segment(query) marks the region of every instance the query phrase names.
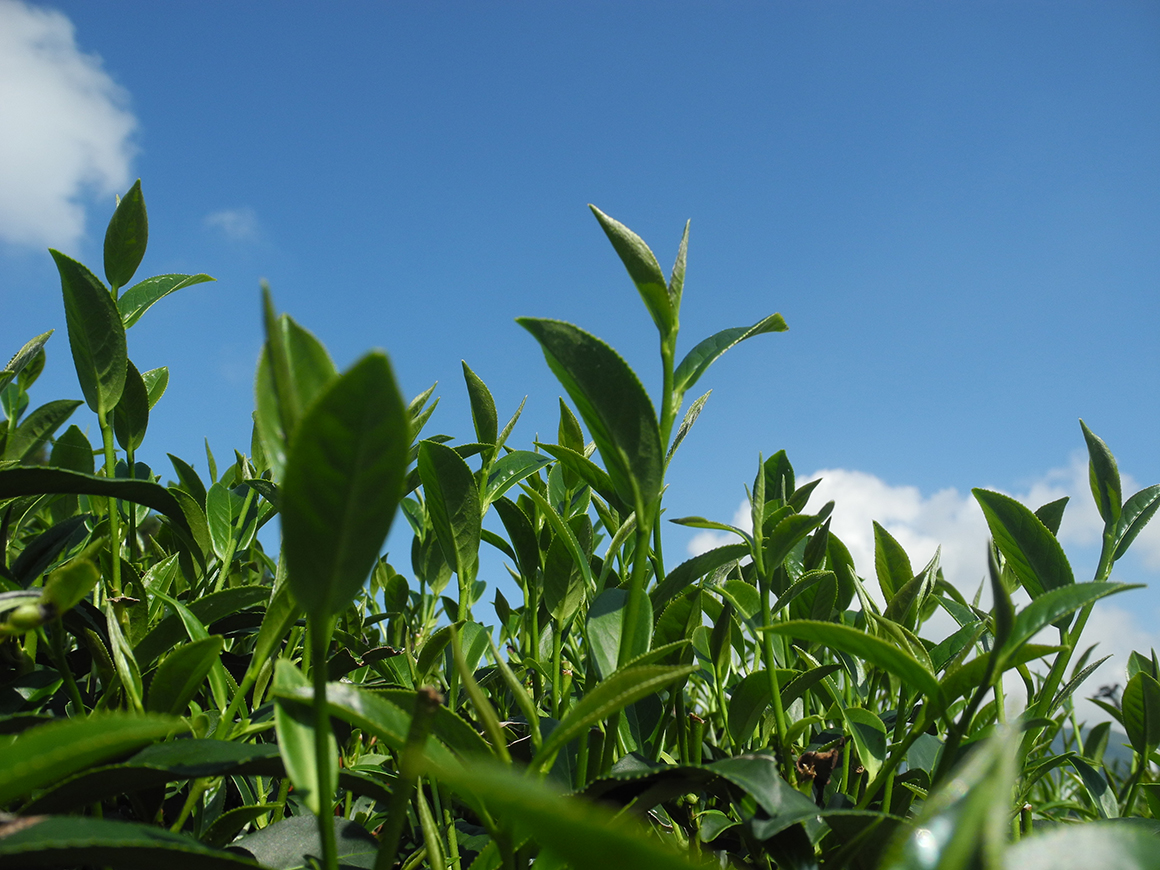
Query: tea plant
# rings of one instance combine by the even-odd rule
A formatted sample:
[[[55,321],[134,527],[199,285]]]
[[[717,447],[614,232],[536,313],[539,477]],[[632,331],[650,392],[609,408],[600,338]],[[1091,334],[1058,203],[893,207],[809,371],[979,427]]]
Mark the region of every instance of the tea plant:
[[[829,523],[833,504],[811,505],[815,481],[800,484],[784,451],[759,459],[749,493],[752,532],[695,516],[673,522],[731,533],[737,540],[675,565],[665,564],[662,515],[666,468],[709,398],[685,399],[719,356],[743,340],[787,329],[780,315],[715,334],[677,356],[688,228],[668,277],[642,239],[593,208],[658,329],[662,388],[655,405],[634,372],[608,344],[568,322],[521,317],[565,391],[555,443],[509,446],[522,405],[504,423],[486,383],[464,363],[474,431],[467,442],[424,432],[435,409],[434,387],[405,403],[385,354],[372,352],[339,374],[322,344],[264,296],[265,341],[257,367],[253,441],[222,469],[207,448],[205,477],[176,455],[162,472],[136,460],[169,374],[132,365],[126,336],[154,303],[209,276],[164,274],[129,285],[145,253],[148,222],[139,182],[120,201],[105,236],[105,280],[56,250],[70,345],[83,398],[29,406],[52,332],[32,338],[0,372],[0,637],[0,859],[5,867],[196,867],[553,868],[812,867],[816,868],[1159,867],[1160,664],[1155,653],[1131,655],[1123,697],[1093,698],[1127,734],[1133,761],[1126,769],[1109,758],[1110,725],[1078,722],[1073,697],[1100,663],[1081,637],[1095,601],[1133,587],[1109,581],[1113,567],[1160,505],[1160,485],[1124,498],[1113,454],[1085,425],[1093,494],[1105,524],[1101,561],[1091,582],[1077,582],[1056,537],[1066,499],[1031,510],[998,492],[974,490],[991,532],[989,610],[945,579],[937,556],[918,571],[888,531],[875,524],[875,597]],[[479,621],[488,583],[478,575],[481,546],[499,551],[520,593],[513,603],[493,587],[494,626]],[[398,508],[412,533],[410,564],[397,567],[378,556]],[[69,421],[83,403],[96,415],[99,446]],[[280,552],[267,553],[256,532],[278,515],[282,531]],[[1026,709],[1011,717],[1004,679],[1024,683]],[[945,639],[927,636],[940,608],[957,626]],[[1017,610],[1011,596],[1022,588],[1031,601]]]

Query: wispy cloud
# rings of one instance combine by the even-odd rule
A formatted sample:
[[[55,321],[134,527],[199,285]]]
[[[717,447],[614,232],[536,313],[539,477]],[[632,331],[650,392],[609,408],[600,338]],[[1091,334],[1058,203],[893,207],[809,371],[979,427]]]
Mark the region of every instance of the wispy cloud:
[[[252,208],[245,207],[230,209],[225,209],[213,212],[204,219],[205,225],[218,230],[232,240],[239,241],[248,241],[258,237],[260,227],[256,214]]]
[[[72,22],[61,13],[13,0],[0,0],[0,147],[0,240],[19,245],[68,247],[74,245],[85,230],[84,198],[94,195],[109,198],[109,210],[113,207],[112,195],[128,187],[134,147],[130,138],[138,122],[128,108],[128,95],[104,70],[99,56],[83,53],[77,45]]]

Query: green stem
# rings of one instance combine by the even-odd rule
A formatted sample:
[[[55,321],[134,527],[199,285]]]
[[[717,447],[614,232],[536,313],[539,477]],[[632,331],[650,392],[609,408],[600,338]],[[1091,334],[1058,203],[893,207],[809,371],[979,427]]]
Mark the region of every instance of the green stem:
[[[385,822],[380,837],[380,848],[376,858],[375,870],[390,870],[396,862],[407,808],[414,793],[417,780],[417,769],[433,718],[442,700],[434,688],[424,687],[418,691],[405,745],[399,755],[399,776],[392,791]]]
[[[632,659],[636,648],[636,625],[641,608],[649,562],[648,557],[649,540],[651,536],[652,516],[642,522],[643,512],[638,510],[638,523],[636,529],[636,538],[628,598],[623,618],[621,640],[618,659],[618,666],[622,666]]]
[[[84,716],[86,711],[84,704],[74,677],[68,665],[64,647],[64,638],[65,630],[62,622],[58,620],[52,628],[49,645],[55,664],[65,683],[66,689],[74,707],[74,716]]]
[[[562,627],[557,619],[554,626],[553,636],[551,704],[552,717],[558,721],[560,720],[561,682],[562,676],[561,671]]]
[[[311,673],[314,695],[313,700],[316,773],[319,790],[318,826],[322,848],[322,865],[325,870],[338,870],[338,859],[333,817],[333,794],[329,786],[331,780],[330,735],[330,719],[327,701],[327,681],[326,654],[334,624],[333,618],[329,616],[316,616],[309,619],[309,629],[312,664]]]
[[[121,596],[120,545],[120,520],[116,497],[108,497],[108,511],[111,547],[111,583],[114,597]],[[108,414],[98,413],[98,422],[102,433],[105,464],[105,477],[110,480],[115,479],[115,465],[116,461],[113,428]]]
[[[786,738],[788,730],[776,668],[776,659],[774,653],[774,633],[766,629],[762,634],[762,648],[763,658],[768,677],[774,715],[776,750],[783,777],[791,783],[795,781],[795,771]],[[768,583],[762,582],[760,592],[763,624],[767,629],[773,625],[773,616],[770,605],[770,591]]]

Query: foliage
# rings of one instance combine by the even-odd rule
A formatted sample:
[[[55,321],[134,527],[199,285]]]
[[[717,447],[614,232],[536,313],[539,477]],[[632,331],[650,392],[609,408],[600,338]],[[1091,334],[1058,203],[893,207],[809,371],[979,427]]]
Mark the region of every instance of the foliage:
[[[752,532],[695,516],[673,522],[734,533],[737,540],[674,566],[665,561],[661,520],[666,468],[708,398],[684,399],[720,355],[745,339],[787,329],[779,314],[713,335],[677,359],[688,228],[668,278],[645,242],[593,208],[659,331],[662,393],[653,399],[615,349],[571,323],[521,318],[565,390],[556,443],[509,446],[522,404],[503,425],[485,381],[463,364],[475,431],[468,441],[422,434],[436,405],[432,389],[405,403],[384,353],[370,353],[340,374],[316,338],[265,298],[265,342],[257,368],[254,433],[249,450],[221,469],[207,448],[205,475],[177,456],[161,471],[136,460],[169,376],[164,368],[138,372],[126,336],[154,303],[209,276],[162,275],[128,286],[144,256],[149,226],[139,183],[119,203],[105,240],[105,280],[57,251],[69,341],[83,398],[99,424],[98,446],[69,420],[83,402],[58,399],[28,410],[51,331],[31,339],[0,372],[0,637],[0,861],[7,867],[198,867],[555,868],[808,867],[893,868],[1158,866],[1160,667],[1156,655],[1133,654],[1122,699],[1095,698],[1128,736],[1131,766],[1112,762],[1110,723],[1079,723],[1073,699],[1099,662],[1080,640],[1095,601],[1132,587],[1110,581],[1112,566],[1160,506],[1160,485],[1124,499],[1113,454],[1085,425],[1093,494],[1105,524],[1102,560],[1091,582],[1078,582],[1056,537],[1064,502],[1031,509],[995,491],[974,491],[991,531],[990,609],[964,597],[934,559],[919,570],[885,529],[875,524],[877,593],[829,526],[833,504],[811,505],[815,481],[799,484],[784,451],[759,460],[750,493]],[[478,621],[488,584],[478,576],[481,546],[502,553],[520,596],[514,603],[492,588],[493,626]],[[412,534],[410,565],[394,566],[378,555],[399,507]],[[267,553],[257,532],[278,515],[283,535],[279,553]],[[1026,686],[1026,709],[1012,718],[1005,693],[1011,678]],[[949,637],[929,637],[938,610],[954,621]]]

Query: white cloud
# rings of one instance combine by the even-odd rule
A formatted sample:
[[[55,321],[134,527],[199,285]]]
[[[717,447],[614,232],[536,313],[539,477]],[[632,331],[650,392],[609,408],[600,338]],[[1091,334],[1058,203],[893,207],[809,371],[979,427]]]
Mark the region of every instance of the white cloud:
[[[0,240],[21,245],[67,247],[75,245],[85,230],[84,199],[89,196],[107,197],[110,212],[113,193],[125,191],[130,182],[130,162],[135,150],[129,138],[138,123],[127,107],[128,94],[103,70],[100,57],[82,52],[77,46],[71,21],[60,12],[28,5],[17,0],[0,0],[0,147]]]
[[[892,485],[869,473],[844,469],[823,469],[798,481],[822,479],[811,498],[808,509],[817,510],[827,501],[835,500],[831,529],[847,546],[873,597],[882,602],[875,571],[872,521],[879,521],[905,548],[916,571],[922,568],[940,545],[943,574],[970,599],[987,574],[985,549],[989,534],[983,515],[972,494],[948,488],[927,496],[914,486]],[[1101,686],[1124,682],[1127,657],[1132,650],[1146,652],[1160,642],[1152,628],[1160,617],[1154,593],[1146,599],[1138,592],[1130,592],[1137,610],[1126,609],[1128,599],[1111,599],[1096,603],[1081,641],[1082,647],[1099,642],[1091,661],[1110,655],[1114,657],[1092,674],[1076,694],[1077,699],[1087,698]],[[1076,563],[1085,558],[1095,567],[1103,526],[1089,488],[1087,456],[1076,452],[1065,466],[1053,469],[1011,495],[1032,509],[1065,496],[1070,497],[1058,536],[1070,556],[1079,581],[1091,579]],[[1154,578],[1138,576],[1160,570],[1160,518],[1149,524],[1132,545],[1137,562],[1126,569],[1119,562],[1113,579],[1135,582]],[[726,533],[702,530],[689,541],[688,550],[693,555],[738,539]],[[950,618],[939,610],[923,634],[942,638],[953,628]],[[1095,722],[1108,717],[1096,707],[1081,700],[1077,708],[1080,718]],[[732,523],[749,531],[751,526],[748,502],[741,502]],[[1014,702],[1021,701],[1023,693],[1019,680],[1006,680]],[[1140,488],[1129,475],[1121,475],[1125,498]],[[1021,590],[1015,604],[1020,608],[1029,600]],[[989,589],[984,587],[983,603],[989,606]],[[1046,634],[1036,641],[1053,642]]]
[[[237,241],[242,241],[252,239],[258,235],[259,227],[257,217],[253,209],[246,207],[234,209],[223,209],[207,215],[204,221],[206,226],[218,229],[231,239]]]

